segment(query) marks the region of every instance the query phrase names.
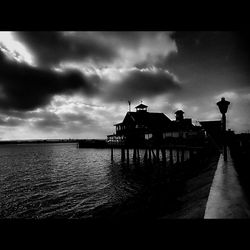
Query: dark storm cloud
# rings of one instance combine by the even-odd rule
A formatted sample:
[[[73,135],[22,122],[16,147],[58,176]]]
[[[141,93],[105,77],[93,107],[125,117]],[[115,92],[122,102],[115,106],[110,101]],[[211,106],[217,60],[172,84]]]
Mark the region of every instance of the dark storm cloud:
[[[230,67],[237,70],[246,71],[248,69],[249,57],[249,45],[248,47],[249,39],[244,32],[203,31],[191,32],[185,31],[187,32],[177,32],[171,35],[176,42],[178,49],[178,53],[174,53],[166,59],[165,64],[172,69],[182,70],[183,71],[195,74],[196,73],[189,70],[195,69],[199,71],[204,70],[208,73],[215,71],[223,70]],[[186,67],[186,71],[185,71],[184,67]]]
[[[179,52],[171,54],[157,66],[167,68],[177,76],[183,83],[182,89],[174,99],[179,101],[186,100],[184,101],[196,99],[198,104],[204,98],[208,98],[211,96],[217,95],[230,89],[235,90],[248,87],[250,82],[249,65],[249,48],[247,44],[249,40],[244,32],[209,31],[188,32],[175,32],[172,36],[176,43]]]
[[[79,63],[77,62],[88,63],[95,67],[104,67],[111,64],[115,64],[119,63],[123,66],[126,64],[133,66],[137,64],[143,63],[147,65],[151,65],[155,63],[155,61],[162,60],[169,53],[176,50],[174,40],[170,38],[171,32],[152,32],[148,31],[144,32],[127,31],[119,32],[106,31],[100,32],[51,32],[16,32],[14,33],[16,40],[25,45],[34,57],[37,65],[47,67],[58,66],[66,63]]]
[[[108,101],[118,101],[129,100],[134,101],[144,97],[155,97],[155,96],[180,90],[181,88],[174,76],[162,70],[151,71],[147,70],[143,71],[137,70],[132,70],[119,82],[113,85],[108,88],[108,92],[105,93],[105,99]]]
[[[210,31],[196,32],[175,32],[172,36],[176,43],[177,47],[177,53],[170,54],[165,60],[158,64],[158,67],[166,68],[178,76],[182,83],[182,88],[177,95],[173,95],[167,100],[171,103],[179,103],[184,106],[184,110],[188,116],[192,117],[198,120],[201,119],[207,120],[212,119],[219,119],[220,117],[216,103],[220,99],[219,95],[225,96],[231,103],[231,108],[228,112],[228,123],[231,128],[238,130],[246,129],[246,124],[243,124],[242,120],[249,108],[249,104],[242,102],[243,96],[250,93],[249,54],[249,38],[245,32]],[[240,111],[236,111],[238,106],[242,108]]]
[[[83,36],[80,37],[72,35],[67,35],[62,32],[33,32],[15,32],[16,37],[28,47],[36,58],[38,65],[45,67],[54,66],[61,62],[65,60],[69,61],[74,60],[74,61],[81,60],[89,58],[93,60],[108,61],[112,60],[116,55],[116,53],[112,46],[104,43],[92,36],[87,33]]]
[[[13,60],[8,60],[0,49],[0,105],[1,109],[24,110],[22,111],[32,110],[38,107],[48,104],[52,96],[56,94],[70,94],[75,91],[81,91],[88,95],[94,94],[97,90],[95,85],[90,83],[89,81],[94,81],[86,78],[80,72],[73,70],[69,70],[65,72],[59,72],[41,69],[24,64],[19,63]]]

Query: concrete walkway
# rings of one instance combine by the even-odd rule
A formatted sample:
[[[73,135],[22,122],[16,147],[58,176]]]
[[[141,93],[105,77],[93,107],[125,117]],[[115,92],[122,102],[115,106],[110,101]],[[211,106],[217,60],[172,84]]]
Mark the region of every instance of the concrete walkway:
[[[245,195],[239,182],[237,173],[234,167],[229,150],[228,153],[228,161],[224,162],[222,153],[220,156],[209,195],[206,207],[204,219],[219,219],[250,218],[250,207],[246,199]]]
[[[205,165],[201,166],[194,171],[194,169],[192,170],[190,175],[185,177],[182,181],[183,183],[182,192],[178,194],[178,197],[176,197],[177,203],[173,210],[168,212],[164,215],[158,218],[161,219],[203,219],[204,217],[207,202],[211,187],[217,167],[217,164],[219,159],[219,155],[215,154],[208,159]]]

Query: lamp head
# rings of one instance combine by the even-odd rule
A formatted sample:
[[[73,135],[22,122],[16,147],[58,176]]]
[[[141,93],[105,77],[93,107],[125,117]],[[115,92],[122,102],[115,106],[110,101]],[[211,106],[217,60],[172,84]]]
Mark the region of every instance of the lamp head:
[[[223,96],[221,99],[221,101],[217,102],[217,104],[221,113],[224,114],[227,112],[228,108],[228,107],[230,103],[228,100],[227,102]]]

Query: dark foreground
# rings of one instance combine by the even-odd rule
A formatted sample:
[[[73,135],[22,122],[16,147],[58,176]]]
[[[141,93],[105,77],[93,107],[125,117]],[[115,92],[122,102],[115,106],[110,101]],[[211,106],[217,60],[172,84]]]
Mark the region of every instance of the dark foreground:
[[[236,171],[237,171],[240,183],[245,193],[246,197],[249,203],[250,201],[250,181],[249,183],[250,175],[250,169],[249,165],[250,159],[250,138],[249,134],[244,135],[244,134],[236,136],[230,138],[229,142],[229,146],[231,154],[235,167]]]
[[[197,219],[203,219],[205,213],[206,205],[210,189],[219,158],[219,152],[214,152],[202,158],[198,158],[190,160],[181,165],[174,165],[172,169],[168,168],[163,170],[157,166],[151,166],[151,174],[148,178],[148,187],[140,197],[134,197],[119,205],[104,209],[100,208],[94,211],[92,219],[118,220],[136,219],[134,220],[163,219],[190,218]]]

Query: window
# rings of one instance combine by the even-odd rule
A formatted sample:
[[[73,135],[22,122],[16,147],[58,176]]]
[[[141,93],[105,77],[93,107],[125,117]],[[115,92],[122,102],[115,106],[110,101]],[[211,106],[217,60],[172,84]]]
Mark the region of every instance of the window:
[[[170,137],[174,136],[172,134],[172,132],[165,132],[164,134],[163,132],[163,137],[164,139]]]
[[[173,137],[179,137],[179,133],[177,132],[173,132]]]
[[[152,134],[145,134],[145,139],[147,140],[151,138],[152,138]]]
[[[137,123],[136,128],[144,128],[144,126],[139,124],[138,125]]]

